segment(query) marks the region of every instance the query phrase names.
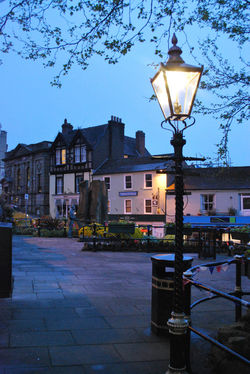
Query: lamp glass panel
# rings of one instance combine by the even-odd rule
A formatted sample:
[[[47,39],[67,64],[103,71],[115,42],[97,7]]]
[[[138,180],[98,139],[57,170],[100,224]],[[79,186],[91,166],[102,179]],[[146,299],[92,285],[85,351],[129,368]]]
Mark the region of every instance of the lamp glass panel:
[[[174,114],[178,114],[189,115],[192,108],[191,107],[196,90],[199,82],[200,72],[173,71],[166,70],[167,83],[169,88],[171,100],[173,107]]]
[[[170,114],[169,102],[166,87],[164,76],[164,72],[162,71],[161,70],[154,80],[152,81],[152,85],[156,95],[161,108],[165,118],[169,117],[171,113]]]

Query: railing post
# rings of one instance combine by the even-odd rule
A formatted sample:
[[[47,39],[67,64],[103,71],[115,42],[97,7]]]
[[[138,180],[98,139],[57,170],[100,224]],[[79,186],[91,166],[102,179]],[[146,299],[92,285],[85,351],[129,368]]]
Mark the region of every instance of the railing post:
[[[64,222],[64,237],[68,236],[67,235],[66,228],[66,222],[67,222],[65,217]]]
[[[241,299],[242,295],[241,278],[241,267],[243,259],[243,256],[239,255],[235,255],[234,257],[236,262],[236,279],[235,292],[235,296]],[[236,322],[241,318],[242,314],[242,308],[241,304],[235,303],[235,320]]]
[[[184,309],[185,317],[187,320],[189,325],[191,325],[191,283],[188,281],[191,280],[193,275],[192,271],[188,270],[183,273],[184,278],[187,278],[183,280],[184,294]],[[187,330],[186,343],[186,360],[187,370],[190,374],[192,372],[191,368],[190,357],[191,334],[190,329]]]
[[[38,220],[38,237],[42,236],[41,235],[40,229],[41,231],[40,222],[40,217]]]
[[[93,227],[93,245],[95,251],[96,248],[96,225],[94,222]]]

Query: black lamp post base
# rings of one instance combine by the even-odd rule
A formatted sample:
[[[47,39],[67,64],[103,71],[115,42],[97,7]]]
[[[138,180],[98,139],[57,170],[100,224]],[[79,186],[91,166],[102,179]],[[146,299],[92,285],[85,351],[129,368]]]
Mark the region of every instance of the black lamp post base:
[[[184,313],[180,313],[172,312],[171,317],[168,321],[169,332],[170,336],[170,362],[168,370],[166,374],[188,374],[187,367],[187,348],[188,330],[189,322]]]

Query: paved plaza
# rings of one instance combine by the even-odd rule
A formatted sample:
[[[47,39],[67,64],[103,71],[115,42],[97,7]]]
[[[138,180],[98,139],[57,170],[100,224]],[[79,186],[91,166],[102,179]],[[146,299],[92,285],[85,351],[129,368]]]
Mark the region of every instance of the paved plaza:
[[[81,251],[83,245],[75,239],[61,238],[35,238],[14,236],[13,241],[13,264],[14,288],[12,298],[0,300],[0,374],[129,374],[163,374],[167,371],[169,356],[169,342],[167,338],[159,337],[150,331],[151,311],[151,275],[152,269],[150,253],[122,252],[91,252]],[[214,335],[219,324],[234,322],[234,305],[229,302],[218,299],[197,307],[192,314],[194,326]],[[193,335],[191,348],[193,373],[212,373],[209,363],[209,353],[210,345]],[[196,278],[222,290],[234,290],[233,269],[219,272],[201,271]],[[193,288],[193,299],[207,295]],[[249,280],[243,276],[243,289],[249,288]],[[198,260],[197,255],[193,255],[195,264],[208,262],[208,260]]]

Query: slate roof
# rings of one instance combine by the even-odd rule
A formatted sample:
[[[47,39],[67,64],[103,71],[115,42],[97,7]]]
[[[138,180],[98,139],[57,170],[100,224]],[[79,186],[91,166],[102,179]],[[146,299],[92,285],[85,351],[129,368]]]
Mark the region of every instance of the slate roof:
[[[133,157],[140,156],[139,152],[136,149],[136,139],[131,137],[125,136],[124,137],[124,154],[130,156],[135,156]],[[144,155],[145,157],[150,156],[150,154],[145,147],[145,151]]]
[[[250,189],[250,167],[246,167],[236,167],[214,168],[202,168],[188,169],[189,171],[193,171],[200,175],[194,176],[187,176],[184,178],[185,190],[218,190],[241,189]]]
[[[94,171],[94,175],[98,175],[124,173],[129,173],[145,171],[150,171],[159,170],[163,169],[172,170],[173,162],[164,160],[155,160],[151,157],[135,157],[127,158],[116,160],[108,160],[101,166]]]
[[[61,132],[59,133],[62,137],[66,145],[70,145],[73,139],[76,135],[76,133],[80,131],[83,136],[87,141],[93,150],[97,146],[99,142],[103,137],[105,133],[108,129],[109,124],[103,124],[105,125],[101,125],[89,127],[81,129],[77,129],[67,132],[69,133],[64,134]],[[136,149],[136,139],[131,137],[127,136],[124,135],[124,154],[130,156],[135,157],[140,156],[137,150]],[[150,154],[145,147],[145,152],[144,156],[146,157],[151,155]]]
[[[12,150],[8,152],[6,152],[4,161],[5,160],[9,160],[14,158],[21,157],[27,155],[28,155],[31,153],[36,153],[40,152],[47,151],[49,150],[52,144],[52,142],[48,141],[43,141],[38,143],[26,145],[27,144],[20,143]]]

